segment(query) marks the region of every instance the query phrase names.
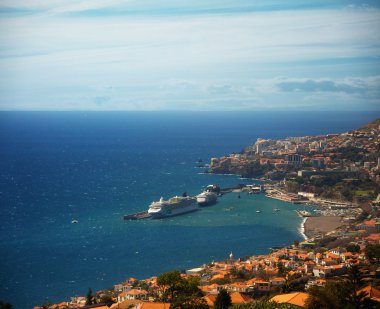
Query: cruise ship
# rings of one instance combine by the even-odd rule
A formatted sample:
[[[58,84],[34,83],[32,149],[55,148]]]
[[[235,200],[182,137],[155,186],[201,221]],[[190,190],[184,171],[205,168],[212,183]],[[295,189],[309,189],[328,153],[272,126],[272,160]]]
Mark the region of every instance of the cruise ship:
[[[175,216],[194,211],[198,210],[199,208],[196,202],[196,197],[182,196],[180,197],[176,196],[165,201],[162,197],[158,202],[153,202],[149,207],[148,212],[154,220],[156,219],[168,217]]]
[[[197,203],[201,206],[205,206],[210,205],[216,203],[217,199],[217,194],[214,192],[209,191],[205,191],[200,194],[196,196]]]

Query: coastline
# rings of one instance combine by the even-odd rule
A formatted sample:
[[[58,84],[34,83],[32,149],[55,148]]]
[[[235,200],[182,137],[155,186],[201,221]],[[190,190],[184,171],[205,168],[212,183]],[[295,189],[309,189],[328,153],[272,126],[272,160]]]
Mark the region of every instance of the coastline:
[[[309,239],[308,238],[308,237],[305,232],[305,226],[308,219],[308,217],[307,217],[303,218],[303,219],[300,225],[299,231],[302,236],[304,239],[305,240]]]

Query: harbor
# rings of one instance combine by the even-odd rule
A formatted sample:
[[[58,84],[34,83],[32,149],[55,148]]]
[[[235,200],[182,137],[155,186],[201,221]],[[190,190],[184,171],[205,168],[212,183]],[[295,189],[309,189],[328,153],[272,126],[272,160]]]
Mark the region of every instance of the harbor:
[[[216,203],[217,197],[228,193],[245,191],[251,194],[255,194],[264,192],[263,186],[259,186],[239,184],[239,185],[233,187],[221,188],[217,185],[209,185],[203,192],[196,196],[189,196],[185,193],[180,196],[173,197],[166,201],[162,198],[156,202],[152,202],[148,210],[130,214],[123,215],[123,220],[138,220],[151,218],[158,219],[175,216],[199,210],[201,206],[208,206]]]

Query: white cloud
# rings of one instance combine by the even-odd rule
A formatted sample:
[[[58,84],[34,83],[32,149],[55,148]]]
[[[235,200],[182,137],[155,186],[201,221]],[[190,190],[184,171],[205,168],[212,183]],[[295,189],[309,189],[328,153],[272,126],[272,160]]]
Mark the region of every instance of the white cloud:
[[[326,90],[329,86],[336,90],[362,89],[365,94],[374,98],[374,88],[379,87],[378,77],[364,77],[370,74],[348,60],[362,57],[375,58],[380,54],[380,10],[312,10],[304,11],[265,12],[236,15],[194,16],[164,18],[146,17],[139,19],[127,17],[53,17],[49,15],[5,17],[1,20],[0,45],[0,108],[10,104],[31,101],[47,106],[52,102],[57,106],[72,106],[73,102],[82,102],[84,108],[117,107],[145,109],[173,108],[178,104],[190,108],[192,99],[198,108],[257,108],[265,101],[265,107],[283,104],[295,104],[294,100],[305,101],[306,96],[289,91],[285,97],[276,85],[282,81],[275,77],[287,72],[282,82],[301,84],[311,79],[315,89]],[[347,59],[349,64],[338,78],[322,74],[317,62],[331,59]],[[78,11],[106,5],[105,0],[90,2],[74,2],[54,1],[55,12]],[[296,65],[301,62],[307,75],[298,73]],[[44,6],[45,1],[33,1],[31,5]],[[104,85],[113,85],[112,92],[104,89]],[[335,96],[344,91],[329,91]],[[356,80],[346,76],[360,76]],[[348,70],[354,66],[355,73]],[[115,6],[121,1],[114,1]],[[344,103],[342,95],[339,100]],[[290,76],[302,77],[297,79]]]

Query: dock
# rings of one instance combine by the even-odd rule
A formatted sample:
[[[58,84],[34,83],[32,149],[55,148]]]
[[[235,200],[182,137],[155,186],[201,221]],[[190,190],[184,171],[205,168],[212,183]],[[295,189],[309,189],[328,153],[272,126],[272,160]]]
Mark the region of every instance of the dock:
[[[127,215],[124,215],[124,220],[136,220],[149,218],[152,216],[147,212],[149,211],[142,211],[144,212],[140,212]]]

